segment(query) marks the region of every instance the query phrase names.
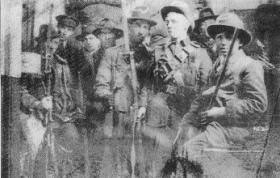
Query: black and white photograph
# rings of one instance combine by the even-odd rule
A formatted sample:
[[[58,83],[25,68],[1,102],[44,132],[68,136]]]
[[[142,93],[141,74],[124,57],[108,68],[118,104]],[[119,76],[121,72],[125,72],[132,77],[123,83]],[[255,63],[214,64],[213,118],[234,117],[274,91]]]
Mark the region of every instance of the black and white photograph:
[[[6,178],[280,178],[280,0],[0,0],[1,49],[0,56],[1,92],[1,177]]]

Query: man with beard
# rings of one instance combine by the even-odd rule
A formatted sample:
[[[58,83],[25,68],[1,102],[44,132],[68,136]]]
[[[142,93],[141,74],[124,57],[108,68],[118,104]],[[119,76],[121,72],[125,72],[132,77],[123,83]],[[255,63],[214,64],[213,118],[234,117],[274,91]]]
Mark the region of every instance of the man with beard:
[[[107,18],[103,18],[96,22],[96,28],[93,33],[100,39],[102,48],[105,49],[115,46],[116,46],[116,40],[117,40],[123,36],[123,32],[121,28],[117,26],[119,25],[112,20]]]
[[[122,160],[128,157],[130,151],[131,141],[131,130],[133,121],[133,117],[131,117],[131,111],[130,107],[134,104],[132,83],[131,70],[129,51],[126,51],[124,45],[122,45],[107,49],[99,67],[96,79],[95,93],[97,97],[104,98],[110,106],[113,106],[115,115],[116,122],[115,126],[117,132],[113,136],[117,135],[118,139],[128,135],[129,139],[123,139],[117,143],[116,149],[120,147],[119,151],[120,157],[119,155],[121,169],[118,174],[119,176],[124,177],[129,174],[129,165],[126,160]],[[150,12],[147,7],[136,7],[132,13],[132,17],[128,18],[129,37],[130,37],[129,41],[130,49],[135,53],[133,53],[136,63],[136,71],[145,70],[146,61],[150,61],[151,57],[146,47],[146,41],[149,37],[150,28],[156,25],[155,21],[151,20]],[[138,117],[144,116],[146,109],[146,93],[141,84],[140,79],[138,82],[138,87],[139,107]],[[112,81],[115,86],[110,86]],[[111,175],[109,177],[115,177]],[[111,171],[110,174],[113,174]]]
[[[192,34],[192,36],[193,40],[197,41],[201,46],[207,50],[208,54],[212,60],[214,62],[217,57],[217,55],[215,51],[216,45],[215,47],[215,42],[207,33],[207,27],[210,25],[214,24],[217,17],[211,8],[205,8],[201,10],[199,14],[199,20],[198,18],[195,22],[195,28]]]
[[[124,45],[115,47],[107,49],[99,67],[96,79],[96,96],[107,99],[109,104],[113,104],[111,103],[114,102],[115,111],[118,112],[119,118],[120,123],[131,120],[128,116],[130,107],[133,103],[131,83],[131,75],[130,62],[128,56],[128,52],[124,50]],[[128,19],[129,26],[130,44],[131,49],[134,53],[134,57],[136,62],[136,69],[144,70],[145,61],[149,60],[150,55],[146,49],[145,45],[145,41],[148,37],[150,29],[152,26],[156,25],[156,22],[147,18],[150,16],[141,9],[147,7],[137,7],[133,13],[132,17]],[[112,75],[116,76],[114,82],[116,86],[114,86],[115,90],[113,94],[110,88],[110,83],[112,79]],[[146,102],[145,96],[143,97],[140,103],[144,107],[140,108],[140,114],[145,110]],[[115,67],[115,74],[112,74],[111,68]],[[124,128],[124,127],[121,123],[121,127]],[[111,97],[114,95],[114,98]],[[124,131],[123,129],[120,130]]]
[[[264,72],[262,64],[248,56],[246,56],[242,48],[251,41],[251,36],[249,32],[244,29],[244,25],[240,18],[235,14],[231,13],[225,13],[218,17],[215,24],[211,25],[207,28],[208,34],[216,41],[218,57],[212,69],[208,85],[209,89],[205,90],[200,97],[196,98],[192,104],[188,113],[184,116],[181,129],[186,131],[187,141],[184,145],[184,156],[188,156],[188,160],[197,161],[203,165],[206,174],[211,174],[213,170],[207,169],[208,166],[218,162],[220,159],[231,161],[235,159],[232,157],[225,159],[225,153],[215,154],[206,153],[202,151],[208,148],[230,149],[246,143],[246,139],[251,134],[252,127],[256,126],[258,120],[262,118],[267,108],[267,97],[266,88],[264,82]],[[248,177],[238,165],[236,167],[229,163],[230,169],[217,167],[217,171],[223,169],[223,173],[219,173],[219,177]],[[221,74],[223,73],[222,70],[225,70],[217,95],[209,107],[209,104]],[[238,30],[238,35],[232,49],[231,54],[228,54],[233,38],[234,30]],[[226,68],[224,69],[227,55],[230,55]],[[218,165],[222,166],[224,161]]]

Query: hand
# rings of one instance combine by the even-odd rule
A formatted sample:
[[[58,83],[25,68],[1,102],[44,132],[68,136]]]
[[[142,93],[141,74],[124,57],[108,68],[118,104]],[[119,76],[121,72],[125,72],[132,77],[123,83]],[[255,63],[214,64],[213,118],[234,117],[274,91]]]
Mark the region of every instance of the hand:
[[[173,77],[176,83],[180,86],[184,86],[183,73],[182,75],[181,71],[177,70],[175,72],[174,70]]]
[[[52,97],[50,96],[42,98],[42,100],[41,100],[39,105],[41,105],[39,106],[46,110],[51,110],[53,107]]]
[[[211,87],[204,91],[202,93],[203,96],[208,96],[213,94],[215,90],[216,86],[212,86],[214,87]]]
[[[114,98],[113,93],[112,95],[108,95],[107,98],[108,103],[110,107],[113,106],[114,106]]]
[[[145,117],[146,112],[146,108],[144,107],[140,107],[140,109],[139,109],[137,114],[137,118],[142,119]]]
[[[225,113],[225,107],[212,107],[212,108],[208,110],[201,113],[201,116],[204,118],[208,117],[217,118],[225,115],[226,111]]]

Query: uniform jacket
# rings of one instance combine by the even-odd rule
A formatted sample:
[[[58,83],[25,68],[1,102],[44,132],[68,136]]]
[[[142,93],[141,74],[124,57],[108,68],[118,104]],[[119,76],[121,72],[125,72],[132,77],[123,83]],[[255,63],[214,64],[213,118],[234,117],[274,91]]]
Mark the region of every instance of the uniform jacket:
[[[65,116],[69,117],[73,114],[80,112],[79,108],[77,106],[77,92],[73,86],[74,84],[70,72],[67,61],[61,58],[55,56],[51,62],[51,72],[50,76],[51,86],[50,93],[53,98],[53,116],[63,120]],[[39,83],[39,79],[36,79],[36,83],[32,82],[33,81],[27,80],[23,81],[22,85],[23,87],[21,100],[22,106],[26,110],[35,109],[34,107],[35,102],[38,101],[45,96],[45,92],[42,86],[47,83],[47,79],[42,79]]]
[[[258,118],[260,118],[267,108],[267,97],[266,88],[264,82],[264,74],[263,67],[260,62],[255,60],[250,57],[246,56],[242,50],[230,57],[226,72],[217,96],[213,106],[221,107],[222,106],[226,108],[226,115],[219,119],[219,122],[225,126],[229,125],[240,126],[247,126],[253,123]],[[213,67],[209,80],[209,90],[212,95],[213,89],[216,83],[221,72],[221,63],[223,63],[224,59],[218,58]],[[210,94],[207,100],[205,97],[198,97],[193,103],[191,107],[190,112],[197,112],[203,108],[207,107],[211,95]]]
[[[112,87],[111,83],[114,79],[114,96],[115,110],[124,112],[128,112],[131,105],[134,103],[133,98],[133,92],[131,82],[132,81],[131,76],[131,68],[129,63],[127,63],[125,59],[120,56],[121,52],[125,52],[124,46],[116,46],[106,50],[99,66],[96,78],[95,95],[98,97],[105,98],[112,94]],[[139,105],[142,106],[146,105],[146,97],[147,95],[144,89],[140,91],[140,86],[139,88]],[[113,69],[115,69],[115,73],[113,73]]]
[[[209,56],[214,63],[215,59],[216,61],[217,55],[215,51],[216,45],[215,47],[215,42],[212,38],[204,36],[203,34],[203,36],[199,34],[193,33],[192,35],[192,39],[200,44],[201,47],[206,49]]]
[[[163,82],[158,85],[159,90],[170,95],[167,97],[170,107],[174,108],[180,112],[186,112],[195,96],[206,86],[209,74],[212,67],[212,63],[205,49],[201,48],[196,44],[192,42],[190,43],[186,43],[183,41],[179,44],[174,43],[170,39],[168,42],[160,46],[156,47],[155,52],[155,60],[156,62],[162,59],[166,59],[168,63],[171,67],[173,71],[177,71],[177,76],[174,75],[174,77],[181,77],[181,83],[177,83],[176,80],[171,80],[171,82]]]

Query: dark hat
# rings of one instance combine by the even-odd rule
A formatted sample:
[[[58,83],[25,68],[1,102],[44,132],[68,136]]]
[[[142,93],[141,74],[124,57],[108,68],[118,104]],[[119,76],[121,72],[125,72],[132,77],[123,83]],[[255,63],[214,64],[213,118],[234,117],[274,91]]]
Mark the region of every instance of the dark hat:
[[[119,24],[115,22],[111,19],[105,18],[100,18],[102,19],[98,19],[96,23],[95,21],[95,28],[96,28],[93,32],[93,34],[97,35],[101,33],[102,29],[109,29],[114,33],[115,33],[117,39],[122,37],[123,35],[123,31],[119,25]]]
[[[149,23],[151,27],[156,25],[157,23],[157,22],[151,19],[152,14],[151,13],[149,8],[145,6],[139,6],[135,8],[132,12],[131,17],[128,18],[128,23],[133,23],[133,21],[138,20],[143,20],[148,22]]]
[[[91,23],[90,24],[86,24],[86,25],[82,27],[82,31],[81,34],[76,37],[77,40],[82,41],[83,41],[86,35],[91,34],[95,34],[93,33],[95,29],[96,30],[95,24]]]
[[[218,16],[214,14],[213,10],[211,8],[207,7],[207,8],[202,9],[199,14],[199,18],[196,20],[195,21],[195,25],[200,25],[198,24],[208,19],[216,19]]]
[[[207,31],[210,37],[213,37],[211,38],[215,39],[216,35],[225,31],[235,32],[234,31],[235,27],[236,28],[240,30],[238,37],[243,45],[244,46],[248,44],[251,40],[251,36],[249,32],[246,30],[245,29],[244,24],[242,21],[236,14],[232,13],[227,13],[220,15],[216,20],[215,24],[208,26]]]
[[[57,23],[58,21],[58,26],[60,25],[70,27],[75,28],[79,25],[79,21],[75,18],[71,16],[65,15],[60,15],[56,17]]]
[[[194,27],[194,19],[193,14],[194,12],[190,6],[190,5],[182,1],[172,1],[169,5],[165,6],[160,10],[161,14],[163,20],[166,20],[165,19],[168,14],[168,13],[173,12],[178,13],[183,15],[188,19],[191,24],[192,27]]]
[[[41,25],[39,29],[39,33],[38,37],[35,38],[36,41],[46,41],[48,37],[48,35],[51,35],[49,37],[52,39],[57,38],[61,37],[60,36],[57,32],[53,26],[49,26],[48,24],[44,24],[42,25]],[[48,31],[50,31],[50,33],[48,34]]]

